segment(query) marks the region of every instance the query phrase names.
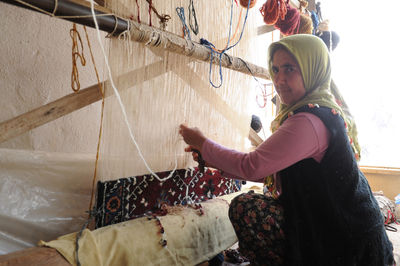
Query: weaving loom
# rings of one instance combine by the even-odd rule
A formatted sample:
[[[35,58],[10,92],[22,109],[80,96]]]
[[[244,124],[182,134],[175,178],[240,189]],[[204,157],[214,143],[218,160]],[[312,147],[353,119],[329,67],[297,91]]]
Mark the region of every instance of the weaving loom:
[[[106,184],[131,177],[163,172],[168,174],[175,169],[177,173],[196,166],[189,155],[183,152],[184,146],[177,133],[177,126],[183,122],[200,127],[211,138],[227,146],[244,151],[248,135],[251,115],[250,106],[254,104],[255,90],[260,84],[254,78],[268,79],[267,70],[254,64],[265,65],[266,51],[270,38],[263,37],[259,45],[255,45],[257,26],[263,21],[257,21],[256,8],[249,11],[249,16],[245,16],[247,10],[238,6],[232,1],[202,1],[194,2],[198,27],[198,34],[183,34],[182,27],[194,22],[188,12],[186,1],[105,1],[104,8],[96,5],[96,12],[113,13],[110,20],[120,22],[106,26],[100,24],[101,29],[108,31],[111,38],[101,39],[99,44],[95,38],[91,38],[92,46],[104,45],[108,49],[106,55],[111,71],[111,77],[107,76],[107,71],[104,66],[105,96],[103,126],[96,177],[100,184]],[[27,115],[22,115],[2,123],[1,141],[6,141],[25,132],[101,99],[98,86],[94,85],[28,112],[30,117],[27,123],[20,123]],[[63,13],[62,6],[79,4],[86,8],[85,16],[89,17],[90,5],[76,1],[59,1],[57,7],[53,5],[47,8],[47,14],[56,16],[73,16]],[[230,188],[219,190],[207,190],[206,194],[194,197],[203,200],[235,191],[239,188],[233,182]],[[218,53],[212,52],[210,46],[200,45],[200,38],[204,38],[221,50],[226,47],[228,39],[232,38],[228,46],[239,42],[235,47],[219,57]],[[207,256],[197,256],[197,263],[219,252],[233,244],[235,238],[230,237],[228,241],[217,249],[208,251]],[[159,14],[169,15],[172,19],[162,22],[149,7],[156,8]],[[182,6],[186,12],[186,21],[179,16],[176,8]],[[86,194],[91,177],[86,174],[85,181]],[[102,53],[97,53],[96,61],[102,62]],[[199,182],[198,186],[210,186],[215,184]],[[121,30],[120,27],[126,25],[126,21],[130,21],[127,28]],[[50,154],[45,160],[52,158],[62,158]],[[79,104],[64,109],[74,101]],[[98,138],[91,134],[91,144]],[[118,91],[121,101],[119,101],[114,89]],[[51,153],[55,150],[41,148]],[[19,130],[4,130],[17,127]],[[103,17],[97,16],[101,24]],[[229,222],[225,214],[224,223]],[[214,57],[211,66],[210,55]],[[163,29],[159,29],[159,21],[162,25]],[[229,236],[235,234],[230,229]],[[228,210],[225,202],[223,209]],[[129,217],[118,222],[134,218]],[[98,119],[99,111],[94,116]],[[98,35],[94,30],[92,36]],[[78,25],[77,30],[83,32]],[[237,35],[233,34],[237,27]],[[127,116],[123,116],[124,108]],[[192,264],[196,261],[188,259]],[[23,1],[17,4],[24,5]],[[46,9],[42,6],[38,9]],[[220,71],[220,63],[223,67]],[[80,207],[87,210],[85,206]]]

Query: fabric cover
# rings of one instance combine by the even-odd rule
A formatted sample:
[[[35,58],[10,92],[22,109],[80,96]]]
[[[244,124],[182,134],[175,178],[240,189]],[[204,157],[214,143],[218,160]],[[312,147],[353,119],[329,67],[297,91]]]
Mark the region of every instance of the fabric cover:
[[[176,206],[172,207],[167,215],[158,217],[164,230],[167,244],[164,248],[159,243],[161,238],[160,229],[154,219],[150,220],[144,217],[97,229],[92,231],[85,229],[79,240],[79,262],[83,265],[194,265],[210,259],[217,254],[230,247],[237,241],[236,235],[228,217],[229,201],[242,192],[238,192],[209,200],[201,203],[204,214],[200,216],[198,211],[192,208]],[[41,246],[56,248],[71,264],[76,265],[75,254],[75,246],[76,232],[49,242],[39,242]]]
[[[200,173],[198,168],[176,170],[173,176],[164,182],[161,182],[151,175],[146,175],[119,179],[114,181],[98,182],[97,189],[97,203],[96,228],[125,221],[142,216],[147,212],[155,212],[159,211],[162,204],[171,205],[184,205],[188,203],[194,203],[201,202],[205,200],[239,191],[241,182],[222,177],[220,171],[207,168],[204,173]],[[156,173],[162,179],[168,176],[171,171]]]

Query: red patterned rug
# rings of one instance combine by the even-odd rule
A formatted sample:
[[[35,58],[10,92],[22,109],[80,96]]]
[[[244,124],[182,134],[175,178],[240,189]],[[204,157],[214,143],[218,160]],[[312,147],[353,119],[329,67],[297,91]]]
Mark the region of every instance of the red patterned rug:
[[[96,213],[96,228],[125,221],[139,217],[147,213],[156,213],[160,211],[160,207],[164,204],[171,205],[183,205],[197,203],[219,196],[228,194],[239,191],[241,187],[241,181],[234,180],[223,177],[219,171],[206,168],[204,173],[199,172],[198,168],[176,170],[171,178],[163,182],[158,181],[153,175],[147,175],[123,178],[117,180],[102,182],[98,181],[97,188]],[[166,177],[172,172],[170,171],[156,173],[161,179]]]

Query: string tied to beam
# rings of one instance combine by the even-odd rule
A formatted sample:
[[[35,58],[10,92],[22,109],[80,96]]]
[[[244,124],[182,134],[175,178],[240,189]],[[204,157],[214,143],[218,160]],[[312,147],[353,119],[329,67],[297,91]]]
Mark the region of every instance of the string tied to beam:
[[[197,20],[196,12],[194,7],[193,0],[190,0],[189,7],[188,5],[189,13],[189,25],[194,34],[197,35],[199,32],[199,28]],[[192,20],[193,18],[194,24],[193,26]]]
[[[248,4],[245,17],[240,35],[238,40],[233,45],[229,46],[231,39],[232,24],[233,14],[233,0],[231,2],[231,11],[230,18],[229,31],[227,43],[226,47],[221,51],[216,50],[215,45],[205,39],[201,38],[200,43],[210,49],[210,62],[209,81],[211,85],[215,88],[217,88],[221,87],[223,83],[222,66],[222,57],[227,54],[225,53],[229,50],[233,48],[241,41],[244,31],[245,26],[247,21],[249,8],[251,1],[248,1],[247,5]],[[215,85],[212,81],[211,76],[212,63],[214,58],[214,53],[218,55],[219,55],[219,73],[220,81],[219,85]],[[227,59],[230,59],[229,55]]]
[[[113,31],[109,33],[104,37],[106,38],[111,38],[116,31],[118,27],[118,19],[114,14],[114,21],[115,19],[114,27]]]
[[[147,1],[149,5],[148,11],[149,17],[149,26],[152,26],[152,0],[147,0]]]
[[[55,0],[54,8],[51,16],[53,16],[54,17],[56,13],[58,6],[58,0]]]
[[[78,92],[80,89],[79,73],[77,65],[77,60],[80,59],[81,65],[84,66],[86,65],[86,60],[84,56],[83,49],[83,43],[80,35],[78,31],[77,30],[76,25],[74,22],[72,29],[70,29],[70,36],[72,40],[72,62],[71,83],[71,87],[74,92]],[[80,44],[81,50],[79,50],[78,39]]]
[[[177,7],[176,10],[177,14],[181,21],[182,25],[183,37],[188,38],[190,41],[191,39],[190,32],[188,26],[187,26],[185,17],[184,8],[182,7]]]

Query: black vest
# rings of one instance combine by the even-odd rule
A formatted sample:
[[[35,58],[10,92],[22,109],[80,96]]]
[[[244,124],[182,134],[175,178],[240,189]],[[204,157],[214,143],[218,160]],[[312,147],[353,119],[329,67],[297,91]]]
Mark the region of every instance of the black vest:
[[[280,172],[282,191],[280,199],[285,211],[285,232],[287,239],[287,265],[389,265],[393,260],[392,245],[388,239],[384,228],[383,221],[378,204],[373,195],[365,177],[359,169],[350,144],[343,119],[329,108],[304,106],[298,109],[293,113],[304,112],[309,112],[319,117],[330,132],[330,144],[320,164],[311,158],[302,160]]]

